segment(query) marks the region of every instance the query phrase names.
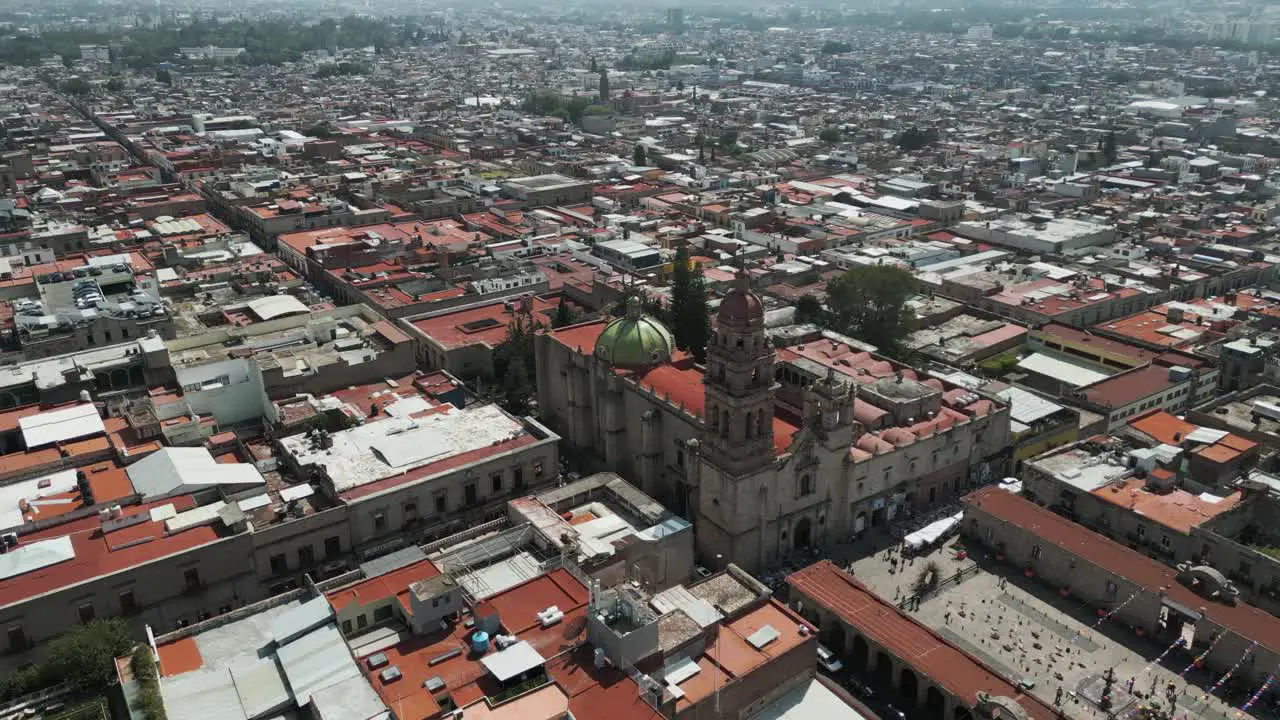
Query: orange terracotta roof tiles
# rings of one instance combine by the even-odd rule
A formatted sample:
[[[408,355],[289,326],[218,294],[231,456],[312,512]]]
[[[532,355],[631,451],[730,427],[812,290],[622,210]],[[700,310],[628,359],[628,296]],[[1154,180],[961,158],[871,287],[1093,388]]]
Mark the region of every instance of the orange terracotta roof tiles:
[[[158,534],[152,541],[125,547],[109,542],[102,532],[97,517],[90,517],[90,528],[70,532],[63,526],[54,526],[48,534],[34,533],[24,536],[24,542],[66,535],[71,539],[75,555],[73,559],[52,565],[11,578],[0,584],[0,607],[56,590],[97,577],[125,570],[146,562],[213,542],[223,537],[215,527],[205,526],[191,528],[175,534]],[[153,503],[148,505],[130,506],[124,510],[129,515],[145,512],[163,503]],[[135,527],[157,526],[161,524],[148,521]]]
[[[606,327],[608,320],[596,320],[565,327],[555,330],[550,333],[559,343],[576,352],[580,350],[583,355],[590,355],[594,353],[595,345],[600,335]]]
[[[326,594],[329,602],[336,612],[340,612],[352,603],[358,602],[365,605],[395,596],[405,591],[412,583],[438,576],[440,572],[430,560],[422,560],[389,573],[354,584]]]
[[[1198,495],[1178,489],[1168,493],[1157,493],[1146,490],[1144,479],[1130,478],[1121,482],[1110,484],[1094,490],[1091,494],[1103,501],[1128,509],[1151,521],[1183,534],[1189,534],[1192,528],[1236,506],[1241,501],[1241,495],[1238,491],[1216,501],[1207,500]]]
[[[1206,607],[1206,600],[1179,582],[1175,570],[1124,545],[1106,538],[1020,496],[995,487],[987,487],[970,494],[962,502],[1018,528],[1029,535],[1059,547],[1116,576],[1123,578],[1155,595],[1164,587],[1169,598],[1189,608]],[[1274,652],[1280,651],[1280,618],[1247,604],[1238,601],[1233,605],[1215,603],[1208,606],[1208,618],[1242,637],[1254,640]]]
[[[203,665],[203,660],[194,636],[188,636],[157,647],[159,658],[159,668],[163,677],[170,677],[200,669]]]
[[[792,588],[834,613],[843,621],[914,668],[918,674],[926,676],[966,703],[975,704],[978,691],[1013,698],[1034,720],[1051,720],[1057,716],[1053,709],[1033,696],[1027,695],[979,661],[882,599],[828,560],[822,560],[787,577]]]

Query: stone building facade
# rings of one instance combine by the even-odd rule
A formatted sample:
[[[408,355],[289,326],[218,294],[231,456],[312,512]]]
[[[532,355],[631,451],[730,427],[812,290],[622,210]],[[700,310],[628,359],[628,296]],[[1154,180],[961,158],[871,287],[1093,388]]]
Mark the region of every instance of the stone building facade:
[[[535,341],[539,409],[548,427],[562,437],[567,451],[632,479],[646,492],[695,523],[702,562],[713,565],[733,562],[752,572],[796,551],[836,541],[944,504],[977,483],[998,477],[1009,446],[1009,407],[997,398],[961,388],[834,342],[821,358],[813,361],[810,349],[777,348],[765,332],[763,306],[742,274],[720,304],[704,365],[667,345],[664,332],[651,331],[652,319],[635,317],[585,323],[539,334]]]

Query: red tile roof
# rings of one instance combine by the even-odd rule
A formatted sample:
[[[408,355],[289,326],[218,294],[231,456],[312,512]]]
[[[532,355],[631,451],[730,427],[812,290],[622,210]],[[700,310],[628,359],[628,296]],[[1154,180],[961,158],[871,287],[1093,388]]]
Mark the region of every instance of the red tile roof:
[[[482,344],[494,348],[506,339],[509,325],[515,316],[512,306],[521,300],[496,300],[479,306],[463,308],[456,311],[412,320],[412,325],[447,350]],[[531,299],[533,317],[547,324],[557,309],[556,305],[541,298],[535,297]]]
[[[75,554],[73,559],[10,578],[0,584],[0,607],[25,600],[75,584],[128,569],[140,564],[178,553],[219,540],[223,535],[212,526],[195,527],[173,534],[165,534],[162,523],[148,521],[140,524],[132,533],[152,536],[150,541],[126,547],[103,534],[98,517],[92,516],[23,536],[21,544],[64,536],[70,537]],[[172,503],[179,512],[194,505],[189,495],[142,505],[124,507],[124,515],[144,514],[153,508]]]
[[[832,612],[844,622],[909,665],[919,674],[929,678],[954,696],[971,705],[976,703],[977,692],[983,692],[1015,699],[1035,720],[1050,720],[1056,717],[1054,710],[1036,698],[1022,693],[1012,684],[979,661],[885,601],[828,560],[822,560],[789,576],[787,580],[793,589]]]
[[[1080,389],[1085,399],[1101,407],[1113,409],[1121,408],[1164,391],[1177,383],[1169,378],[1170,372],[1169,368],[1157,365],[1149,365],[1138,369],[1130,370]]]
[[[1018,495],[993,487],[986,487],[971,494],[961,501],[967,507],[973,507],[1020,529],[1029,535],[1061,548],[1110,573],[1134,584],[1153,594],[1165,588],[1169,598],[1189,608],[1207,607],[1207,618],[1242,637],[1254,640],[1274,652],[1280,651],[1280,618],[1252,606],[1238,602],[1234,605],[1216,604],[1205,599],[1177,581],[1175,570],[1124,545],[1097,534]]]

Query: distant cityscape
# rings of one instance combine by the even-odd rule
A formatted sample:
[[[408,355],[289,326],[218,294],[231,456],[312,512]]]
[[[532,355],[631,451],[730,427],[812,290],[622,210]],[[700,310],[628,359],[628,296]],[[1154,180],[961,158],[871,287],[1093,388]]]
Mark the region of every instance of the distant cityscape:
[[[1280,9],[1261,3],[686,5],[311,3],[72,2],[0,7],[0,719],[99,720],[1234,720],[1280,716],[1280,284]]]

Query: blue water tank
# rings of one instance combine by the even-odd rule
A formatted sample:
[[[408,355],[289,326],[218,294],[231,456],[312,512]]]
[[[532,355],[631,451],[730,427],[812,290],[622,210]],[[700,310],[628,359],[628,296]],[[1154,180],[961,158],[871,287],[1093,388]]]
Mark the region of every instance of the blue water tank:
[[[489,640],[489,634],[484,631],[478,631],[472,635],[471,640],[472,650],[474,654],[482,654],[487,651]]]

